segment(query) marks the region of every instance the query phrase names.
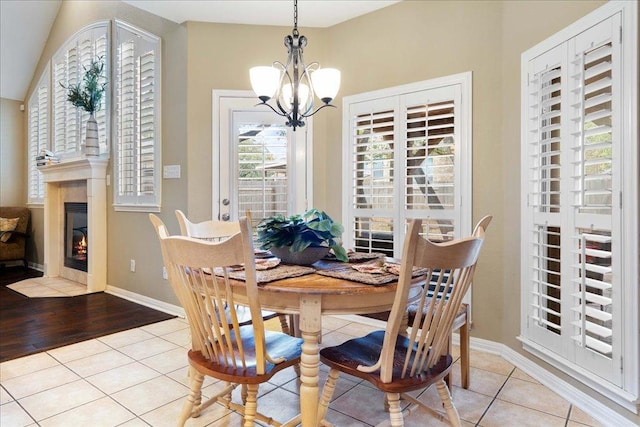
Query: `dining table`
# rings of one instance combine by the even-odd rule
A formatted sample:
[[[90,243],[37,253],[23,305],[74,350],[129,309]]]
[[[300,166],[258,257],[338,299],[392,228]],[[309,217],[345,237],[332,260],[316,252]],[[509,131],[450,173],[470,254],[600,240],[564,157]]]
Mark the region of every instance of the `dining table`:
[[[303,274],[293,277],[276,278],[267,282],[262,282],[258,271],[259,297],[262,309],[287,314],[297,315],[298,321],[296,328],[303,340],[300,367],[300,406],[302,427],[318,426],[317,416],[319,397],[320,338],[322,331],[322,315],[366,314],[387,311],[392,307],[397,287],[397,276],[387,274],[380,283],[375,283],[383,276],[371,274],[373,282],[366,283],[357,280],[368,277],[351,268],[348,263],[322,260],[315,263]],[[232,279],[231,284],[234,289],[234,303],[247,304],[244,281],[239,279]],[[416,276],[414,280],[414,287],[424,283],[424,277]],[[397,264],[397,260],[383,259]],[[290,267],[295,271],[295,265]]]

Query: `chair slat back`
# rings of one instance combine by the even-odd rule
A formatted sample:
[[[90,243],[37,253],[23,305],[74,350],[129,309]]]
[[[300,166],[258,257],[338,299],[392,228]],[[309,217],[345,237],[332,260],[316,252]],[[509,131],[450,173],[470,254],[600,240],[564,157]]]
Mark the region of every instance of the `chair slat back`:
[[[157,215],[150,213],[149,218],[154,228],[159,239],[161,240],[169,236],[168,231],[164,223]],[[167,263],[168,257],[165,249],[162,243],[160,246],[163,260],[163,264],[167,270],[167,275],[170,273],[167,267]],[[173,287],[173,281],[169,280],[170,285]]]
[[[204,357],[215,363],[234,369],[245,368],[248,349],[252,355],[254,350],[245,348],[240,335],[240,326],[234,298],[234,292],[229,279],[229,272],[243,264],[246,278],[246,291],[253,320],[253,341],[250,345],[255,346],[258,375],[265,371],[264,329],[258,297],[251,231],[247,221],[243,217],[238,224],[239,232],[225,240],[217,242],[211,242],[184,236],[179,236],[160,238],[167,256],[167,268],[171,270],[169,277],[185,310],[191,331],[194,350],[201,351]]]
[[[423,316],[416,316],[407,336],[411,345],[406,354],[401,376],[415,376],[435,365],[443,354],[447,353],[447,345],[452,325],[464,296],[470,287],[483,240],[480,236],[439,243],[434,243],[420,236],[421,219],[411,220],[403,249],[402,262],[397,292],[387,326],[380,362],[381,378],[382,382],[391,382],[392,377],[394,354],[398,336],[401,332],[402,319],[408,304],[417,304],[417,313],[427,313]],[[426,269],[426,284],[436,285],[434,294],[448,295],[448,298],[429,298],[429,286],[415,287],[412,283],[412,271],[413,267]]]
[[[239,222],[235,221],[222,221],[208,220],[197,223],[190,221],[181,210],[176,210],[175,212],[179,225],[181,231],[181,235],[213,241],[220,241],[240,232]]]

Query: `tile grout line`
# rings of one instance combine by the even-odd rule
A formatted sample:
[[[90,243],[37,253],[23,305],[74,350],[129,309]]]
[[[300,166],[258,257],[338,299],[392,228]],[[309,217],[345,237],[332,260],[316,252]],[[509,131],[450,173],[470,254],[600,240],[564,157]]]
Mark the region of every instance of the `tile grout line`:
[[[483,413],[478,420],[475,425],[480,427],[480,423],[483,419],[497,398],[497,397],[512,376],[516,369],[515,367],[514,367],[509,374],[504,382],[493,397],[491,401]]]

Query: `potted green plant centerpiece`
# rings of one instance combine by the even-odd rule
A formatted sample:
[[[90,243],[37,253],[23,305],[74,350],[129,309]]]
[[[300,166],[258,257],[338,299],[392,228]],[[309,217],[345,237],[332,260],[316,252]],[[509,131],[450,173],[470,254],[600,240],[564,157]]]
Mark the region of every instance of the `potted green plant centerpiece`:
[[[269,250],[285,263],[292,264],[309,265],[324,257],[331,249],[338,260],[347,262],[348,258],[345,250],[336,239],[342,235],[343,229],[342,225],[334,221],[324,212],[316,209],[312,209],[300,215],[293,215],[286,217],[282,215],[277,215],[263,219],[257,226],[258,243],[262,249]]]
[[[99,146],[98,125],[95,116],[95,112],[99,110],[101,106],[101,101],[107,85],[105,77],[103,75],[104,63],[101,57],[91,61],[89,66],[84,67],[85,73],[82,82],[67,88],[60,82],[61,86],[68,90],[67,96],[67,100],[72,103],[75,107],[80,108],[90,114],[86,127],[85,154],[88,156],[95,156],[99,155]]]

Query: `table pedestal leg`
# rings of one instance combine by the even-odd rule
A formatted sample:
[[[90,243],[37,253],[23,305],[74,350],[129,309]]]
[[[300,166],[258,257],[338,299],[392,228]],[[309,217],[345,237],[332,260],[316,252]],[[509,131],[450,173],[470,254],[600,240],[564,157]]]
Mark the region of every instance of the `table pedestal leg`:
[[[301,419],[303,427],[316,426],[319,394],[319,389],[318,385],[319,379],[319,337],[321,333],[321,297],[317,295],[300,297],[300,329],[303,340],[300,369],[300,393]]]

